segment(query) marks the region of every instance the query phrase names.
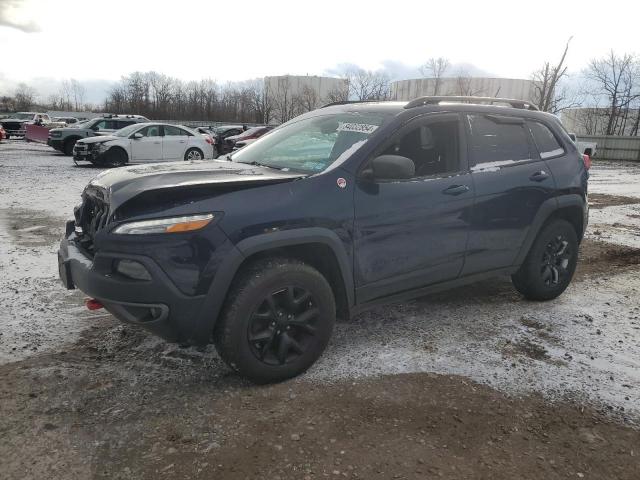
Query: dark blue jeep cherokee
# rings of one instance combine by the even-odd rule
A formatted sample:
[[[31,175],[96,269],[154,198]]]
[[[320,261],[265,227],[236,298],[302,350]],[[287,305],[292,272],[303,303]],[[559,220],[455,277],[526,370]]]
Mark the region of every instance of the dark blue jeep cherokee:
[[[225,160],[126,167],[100,174],[87,186],[59,249],[59,273],[67,289],[79,288],[120,320],[139,325],[168,340],[188,344],[215,343],[221,356],[230,366],[258,383],[282,380],[304,371],[319,357],[329,341],[336,316],[344,319],[371,305],[413,297],[497,275],[510,274],[515,288],[530,300],[551,300],[566,290],[576,267],[579,244],[587,224],[587,166],[558,119],[521,101],[474,97],[423,97],[410,102],[336,103],[295,118]]]

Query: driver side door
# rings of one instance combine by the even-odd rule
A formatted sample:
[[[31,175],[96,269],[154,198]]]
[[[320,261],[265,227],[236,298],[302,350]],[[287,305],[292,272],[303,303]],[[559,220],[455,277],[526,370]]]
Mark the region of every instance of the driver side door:
[[[130,136],[131,154],[130,161],[135,162],[145,162],[162,161],[163,155],[162,145],[161,126],[157,125],[150,125],[139,130]],[[134,138],[137,133],[142,134],[142,138]]]
[[[457,278],[463,267],[474,200],[473,185],[467,163],[465,138],[461,120],[458,114],[431,114],[413,120],[393,135],[368,161],[379,155],[397,155],[408,158],[415,164],[414,178],[404,179],[358,177],[355,193],[355,211],[354,228],[356,297],[359,303]]]

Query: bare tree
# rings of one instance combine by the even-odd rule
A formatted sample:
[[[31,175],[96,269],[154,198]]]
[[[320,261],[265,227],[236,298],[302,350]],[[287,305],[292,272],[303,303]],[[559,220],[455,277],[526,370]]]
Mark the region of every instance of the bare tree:
[[[308,85],[304,85],[300,93],[298,100],[300,106],[303,112],[308,112],[313,110],[319,107],[320,100],[317,91]]]
[[[73,106],[75,111],[79,111],[83,105],[86,91],[85,87],[79,82],[75,79],[71,79],[69,83],[70,86],[71,96],[73,99]]]
[[[348,83],[345,89],[334,89],[328,92],[327,96],[323,99],[323,103],[330,103],[348,101],[349,92]]]
[[[482,91],[482,89],[474,88],[473,83],[473,77],[469,74],[467,70],[462,68],[457,71],[455,78],[455,84],[454,91],[448,93],[450,94],[464,96],[472,96],[479,95]]]
[[[357,100],[386,100],[390,98],[390,77],[386,72],[380,71],[369,71],[358,68],[352,68],[346,72],[346,76],[348,83],[349,98]]]
[[[37,95],[35,90],[31,87],[24,83],[20,83],[17,87],[14,97],[15,107],[16,110],[29,110],[34,103]]]
[[[556,113],[562,110],[573,107],[578,106],[576,100],[571,97],[571,93],[565,85],[561,85],[562,81],[567,75],[567,67],[565,63],[570,43],[572,36],[567,41],[562,54],[558,62],[554,65],[547,61],[541,68],[532,74],[532,79],[534,83],[534,101],[540,110],[547,112]]]
[[[636,56],[631,54],[625,54],[618,56],[612,49],[606,57],[592,60],[586,70],[585,75],[592,83],[591,91],[594,96],[601,96],[607,100],[608,107],[606,126],[603,132],[607,135],[621,135],[627,131],[631,111],[640,98],[640,62]],[[636,120],[629,130],[635,130],[637,135]]]
[[[296,116],[298,108],[298,99],[295,97],[292,89],[290,77],[286,76],[285,77],[277,78],[275,89],[271,92],[274,109],[275,114],[279,122],[283,123]]]
[[[249,88],[249,94],[252,100],[255,113],[255,121],[258,123],[268,124],[271,120],[273,110],[272,95],[270,94],[269,87],[263,80],[254,80]]]
[[[434,80],[434,90],[433,95],[440,95],[441,80],[445,75],[450,66],[449,59],[442,57],[437,58],[429,58],[426,63],[420,67],[420,71],[424,77],[433,78]]]

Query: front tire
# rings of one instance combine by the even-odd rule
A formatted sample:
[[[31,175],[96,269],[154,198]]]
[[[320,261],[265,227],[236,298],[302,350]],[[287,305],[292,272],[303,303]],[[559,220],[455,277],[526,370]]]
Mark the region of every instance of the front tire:
[[[107,164],[112,167],[120,167],[126,165],[128,162],[128,155],[123,149],[119,148],[111,148],[107,153],[107,157],[108,159]]]
[[[336,310],[333,292],[325,277],[312,267],[297,260],[274,258],[258,262],[244,271],[234,283],[227,298],[224,310],[215,328],[214,339],[217,350],[224,361],[233,369],[256,383],[278,382],[295,376],[307,370],[320,356],[328,344],[335,322]]]
[[[73,154],[73,149],[78,139],[76,138],[71,138],[73,139],[69,139],[64,142],[62,152],[67,156],[72,156]]]
[[[189,148],[185,153],[184,160],[187,161],[196,160],[200,160],[204,159],[204,157],[203,153],[200,149],[196,148]]]
[[[552,221],[543,228],[534,242],[525,261],[516,274],[512,275],[512,281],[517,291],[524,295],[527,299],[541,301],[554,299],[564,292],[570,283],[576,268],[578,255],[578,242],[575,230],[571,224],[564,220],[558,219]]]

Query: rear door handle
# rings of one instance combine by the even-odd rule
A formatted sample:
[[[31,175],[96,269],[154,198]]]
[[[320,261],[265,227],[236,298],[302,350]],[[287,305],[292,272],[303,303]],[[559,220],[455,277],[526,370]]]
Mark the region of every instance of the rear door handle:
[[[536,172],[529,177],[531,181],[540,182],[541,182],[549,178],[549,174],[543,170],[541,171]]]
[[[449,195],[459,195],[468,191],[469,191],[469,186],[465,185],[453,185],[443,190],[442,194],[443,193]]]

